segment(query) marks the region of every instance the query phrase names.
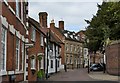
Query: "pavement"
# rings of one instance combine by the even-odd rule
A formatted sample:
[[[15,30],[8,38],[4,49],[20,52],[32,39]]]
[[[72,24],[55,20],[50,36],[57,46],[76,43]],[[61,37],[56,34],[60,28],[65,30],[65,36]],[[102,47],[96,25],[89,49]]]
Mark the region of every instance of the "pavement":
[[[90,72],[89,75],[86,68],[82,68],[78,69],[68,69],[66,73],[64,70],[61,70],[61,71],[50,76],[50,79],[49,77],[47,81],[114,81],[118,82],[120,79],[119,80],[120,77],[106,74],[107,73],[99,72]]]
[[[87,75],[90,75],[88,76],[94,79],[106,81],[119,81],[119,83],[120,83],[120,76],[109,75],[109,74],[101,72],[91,72]]]

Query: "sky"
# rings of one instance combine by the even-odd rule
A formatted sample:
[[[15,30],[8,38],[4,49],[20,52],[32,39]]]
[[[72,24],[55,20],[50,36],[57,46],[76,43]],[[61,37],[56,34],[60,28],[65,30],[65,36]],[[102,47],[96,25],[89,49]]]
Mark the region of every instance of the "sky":
[[[63,20],[64,22],[65,30],[67,30],[77,32],[81,30],[85,30],[85,26],[86,27],[89,25],[83,20],[87,19],[85,20],[92,20],[90,19],[94,16],[92,15],[96,15],[98,8],[97,9],[97,4],[102,4],[102,0],[58,0],[60,1],[56,0],[43,0],[37,1],[39,0],[33,0],[35,1],[31,0],[31,1],[29,0],[29,16],[33,18],[38,21],[39,21],[39,15],[38,17],[39,12],[47,12],[48,14],[48,20],[47,18],[48,23],[48,27],[49,27],[51,20],[54,19],[55,25],[57,28],[58,26],[58,21]]]

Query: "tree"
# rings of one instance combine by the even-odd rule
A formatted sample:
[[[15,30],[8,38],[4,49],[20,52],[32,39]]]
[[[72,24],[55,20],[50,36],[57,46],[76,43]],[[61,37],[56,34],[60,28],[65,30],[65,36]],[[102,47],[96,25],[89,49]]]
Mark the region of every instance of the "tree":
[[[89,25],[86,29],[86,30],[85,34],[90,41],[88,45],[88,47],[92,53],[93,52],[96,53],[96,51],[100,49],[100,47],[101,49],[106,40],[108,40],[108,38],[111,40],[116,40],[120,39],[120,2],[103,2],[102,5],[99,5],[98,3],[98,9],[97,14],[93,16],[92,20],[85,20]]]

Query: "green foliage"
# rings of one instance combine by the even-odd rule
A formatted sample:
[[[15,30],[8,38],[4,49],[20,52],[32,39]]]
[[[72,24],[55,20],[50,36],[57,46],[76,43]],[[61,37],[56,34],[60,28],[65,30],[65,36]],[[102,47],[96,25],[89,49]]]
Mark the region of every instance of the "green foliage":
[[[40,78],[44,78],[45,76],[44,70],[39,70],[37,73],[37,77]]]
[[[89,25],[86,29],[86,33],[85,33],[88,39],[89,38],[90,40],[89,47],[91,51],[94,51],[99,50],[99,49],[109,37],[111,41],[112,40],[116,40],[120,39],[120,2],[103,2],[102,5],[98,5],[98,10],[96,15],[94,16],[93,16],[92,20],[88,21],[90,20],[85,20]]]

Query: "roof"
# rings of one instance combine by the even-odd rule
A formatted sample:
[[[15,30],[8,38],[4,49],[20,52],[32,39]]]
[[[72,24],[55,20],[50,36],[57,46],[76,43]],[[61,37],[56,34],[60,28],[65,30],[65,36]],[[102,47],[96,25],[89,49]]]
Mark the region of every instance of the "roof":
[[[60,46],[60,44],[64,44],[63,43],[56,35],[53,31],[49,29],[50,38],[50,42],[56,43],[56,44]]]
[[[28,22],[32,24],[34,26],[35,26],[36,29],[41,32],[45,35],[46,35],[46,30],[41,27],[39,23],[40,22],[38,22],[32,18],[30,16],[28,19]]]
[[[79,35],[74,32],[75,31],[72,32],[68,30],[61,30],[61,29],[57,27],[53,27],[56,29],[60,32],[62,36],[64,36],[66,40],[68,40],[78,42],[82,42],[80,39]],[[64,35],[67,34],[69,36]],[[72,36],[73,36],[73,37],[72,38]]]

